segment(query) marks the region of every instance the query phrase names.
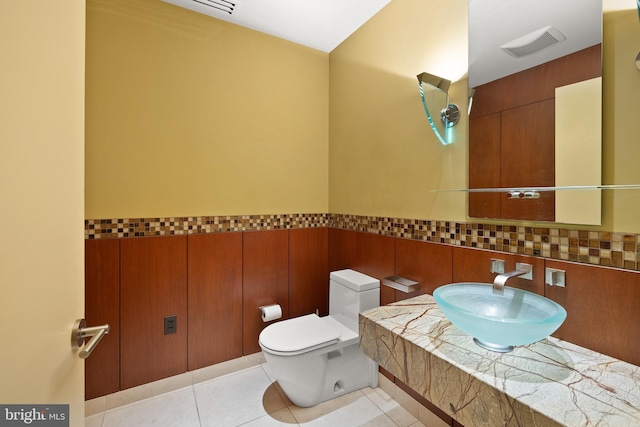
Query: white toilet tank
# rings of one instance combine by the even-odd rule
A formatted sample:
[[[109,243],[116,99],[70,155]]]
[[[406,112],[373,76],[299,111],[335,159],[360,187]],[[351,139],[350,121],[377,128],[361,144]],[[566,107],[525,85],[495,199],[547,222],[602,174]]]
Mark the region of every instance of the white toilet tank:
[[[329,315],[356,333],[359,333],[358,322],[358,316],[360,312],[380,306],[380,284],[379,280],[353,270],[347,269],[345,270],[335,271],[330,273]]]

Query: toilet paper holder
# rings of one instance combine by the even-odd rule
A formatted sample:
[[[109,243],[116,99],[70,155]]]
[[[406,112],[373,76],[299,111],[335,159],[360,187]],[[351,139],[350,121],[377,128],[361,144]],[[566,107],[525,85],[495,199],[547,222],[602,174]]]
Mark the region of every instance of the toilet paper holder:
[[[278,304],[268,304],[270,305],[265,305],[258,307],[261,314],[262,319],[265,323],[279,319],[282,317],[282,307]]]

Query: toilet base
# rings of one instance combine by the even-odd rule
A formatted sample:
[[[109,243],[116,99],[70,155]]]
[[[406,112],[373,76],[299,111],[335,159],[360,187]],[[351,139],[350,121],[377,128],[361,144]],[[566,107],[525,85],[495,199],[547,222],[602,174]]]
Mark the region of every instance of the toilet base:
[[[378,384],[378,364],[363,354],[358,345],[353,345],[328,354],[328,363],[326,377],[322,395],[318,403],[367,387],[375,388]],[[332,353],[338,353],[333,356]]]
[[[366,387],[376,388],[378,384],[378,364],[362,353],[358,343],[347,346],[318,355],[306,355],[302,357],[284,357],[263,352],[268,364],[281,387],[293,404],[300,407],[311,407],[323,402]]]

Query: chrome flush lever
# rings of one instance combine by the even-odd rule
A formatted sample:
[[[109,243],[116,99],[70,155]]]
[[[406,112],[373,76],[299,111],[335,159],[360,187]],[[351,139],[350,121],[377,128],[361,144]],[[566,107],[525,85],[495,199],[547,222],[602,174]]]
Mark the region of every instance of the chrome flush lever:
[[[85,341],[85,338],[91,337],[88,343],[86,343],[79,353],[80,358],[85,359],[89,356],[103,337],[109,332],[110,328],[108,324],[94,327],[86,327],[86,323],[85,319],[77,319],[74,324],[72,331],[71,343],[74,350],[80,348]]]

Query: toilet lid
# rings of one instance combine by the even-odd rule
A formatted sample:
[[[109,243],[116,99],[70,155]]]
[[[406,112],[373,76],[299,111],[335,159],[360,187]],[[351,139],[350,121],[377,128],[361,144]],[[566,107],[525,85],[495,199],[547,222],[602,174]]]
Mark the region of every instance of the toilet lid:
[[[268,326],[261,333],[259,339],[260,343],[267,348],[279,352],[301,352],[302,350],[320,348],[337,342],[342,334],[315,314],[307,315],[278,322]]]

